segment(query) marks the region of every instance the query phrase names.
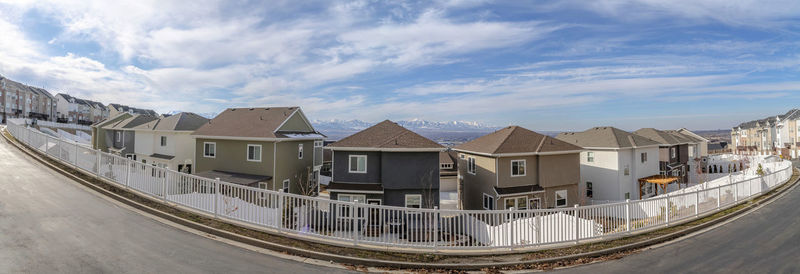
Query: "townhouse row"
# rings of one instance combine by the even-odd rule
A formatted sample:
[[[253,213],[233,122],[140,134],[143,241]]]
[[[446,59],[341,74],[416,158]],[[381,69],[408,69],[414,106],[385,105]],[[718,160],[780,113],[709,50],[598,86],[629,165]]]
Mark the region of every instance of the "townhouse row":
[[[631,133],[612,127],[595,127],[582,132],[567,132],[551,137],[517,126],[506,127],[449,149],[391,121],[384,121],[335,142],[325,142],[326,136],[316,130],[299,107],[271,107],[266,108],[229,108],[210,120],[193,113],[181,113],[167,117],[124,112],[93,125],[92,143],[95,148],[147,164],[242,185],[303,195],[328,197],[334,200],[403,207],[479,210],[552,208],[608,201],[645,198],[690,184],[692,168],[703,168],[692,164],[707,155],[707,140],[685,129],[673,130],[641,129]]]
[[[732,149],[735,154],[744,155],[777,155],[785,158],[794,159],[800,156],[800,122],[800,110],[793,109],[783,114],[768,117],[763,119],[750,121],[742,123],[732,128],[731,133],[731,141],[733,145]]]

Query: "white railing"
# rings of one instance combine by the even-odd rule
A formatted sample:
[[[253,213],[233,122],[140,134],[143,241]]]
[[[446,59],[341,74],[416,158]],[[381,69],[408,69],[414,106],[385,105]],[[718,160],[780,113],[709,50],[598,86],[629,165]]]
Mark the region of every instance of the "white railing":
[[[567,208],[524,210],[465,210],[417,209],[352,203],[264,190],[195,176],[140,163],[118,156],[83,147],[10,123],[7,128],[17,140],[50,157],[92,175],[106,179],[119,187],[136,191],[145,197],[167,203],[180,205],[187,210],[226,221],[273,233],[338,245],[384,250],[430,252],[438,251],[457,253],[494,253],[511,250],[530,250],[575,244],[580,242],[609,239],[646,231],[701,217],[760,195],[786,182],[792,175],[791,163],[784,161],[775,171],[764,176],[742,180],[722,185],[643,200]]]
[[[39,126],[55,128],[68,129],[75,129],[79,130],[92,131],[90,126],[68,123],[59,123],[48,121],[40,120],[35,121]],[[16,124],[30,124],[32,120],[28,118],[11,118],[7,121],[11,121]]]

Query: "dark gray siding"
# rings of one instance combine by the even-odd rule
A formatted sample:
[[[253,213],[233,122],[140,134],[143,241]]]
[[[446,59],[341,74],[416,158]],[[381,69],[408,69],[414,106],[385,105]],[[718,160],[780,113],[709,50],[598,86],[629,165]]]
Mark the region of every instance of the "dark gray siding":
[[[439,156],[438,152],[384,152],[381,156],[381,160],[382,184],[385,189],[439,189]]]
[[[333,176],[333,180],[339,182],[352,182],[356,183],[360,182],[369,183],[381,183],[381,159],[380,152],[361,152],[339,151],[334,151]],[[367,173],[350,173],[348,163],[349,159],[349,155],[367,155]]]
[[[412,189],[394,190],[384,189],[384,204],[390,206],[405,207],[405,194],[421,194],[422,198],[423,208],[432,208],[439,205],[439,189]]]

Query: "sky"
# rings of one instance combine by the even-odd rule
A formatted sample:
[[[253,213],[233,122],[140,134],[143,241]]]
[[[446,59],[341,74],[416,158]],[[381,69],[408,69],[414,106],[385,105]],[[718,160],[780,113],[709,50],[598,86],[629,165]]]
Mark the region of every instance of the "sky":
[[[50,1],[0,0],[0,75],[56,93],[62,92],[107,103],[118,103],[165,112],[180,110],[200,113],[217,112],[232,107],[300,106],[311,120],[356,119],[367,121],[418,119],[434,121],[475,121],[495,126],[518,125],[536,130],[581,130],[595,126],[614,126],[630,130],[644,127],[706,129],[727,129],[741,122],[783,113],[800,104],[800,1],[652,0],[473,1],[469,0],[412,1],[270,1],[56,0]]]

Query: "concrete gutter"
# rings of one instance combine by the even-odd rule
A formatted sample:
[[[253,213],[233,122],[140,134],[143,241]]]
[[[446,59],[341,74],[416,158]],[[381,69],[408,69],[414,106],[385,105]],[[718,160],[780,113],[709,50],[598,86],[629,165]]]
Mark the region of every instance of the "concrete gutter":
[[[528,265],[545,264],[587,258],[592,258],[627,251],[634,250],[680,238],[687,235],[716,225],[770,202],[775,198],[797,185],[798,181],[788,182],[772,191],[770,195],[763,199],[754,202],[734,212],[699,225],[679,231],[638,242],[601,250],[565,256],[513,262],[479,263],[472,264],[460,263],[441,263],[390,261],[346,256],[303,249],[269,242],[210,227],[199,223],[194,222],[157,210],[104,189],[65,170],[59,168],[30,150],[25,146],[10,139],[3,134],[0,134],[10,143],[31,157],[61,174],[93,190],[124,204],[182,226],[230,240],[261,248],[294,255],[346,264],[363,266],[408,269],[441,269],[464,270],[478,270],[490,268],[505,268]]]

